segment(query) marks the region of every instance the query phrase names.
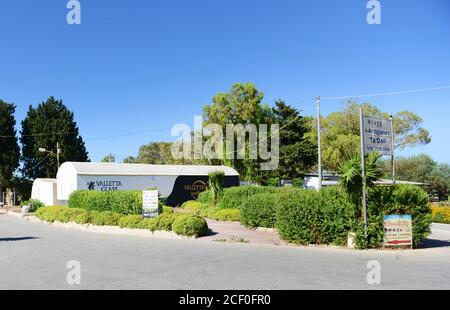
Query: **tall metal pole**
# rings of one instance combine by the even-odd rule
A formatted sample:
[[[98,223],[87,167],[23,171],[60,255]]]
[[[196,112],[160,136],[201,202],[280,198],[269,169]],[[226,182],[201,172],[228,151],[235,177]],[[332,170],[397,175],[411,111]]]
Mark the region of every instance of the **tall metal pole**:
[[[367,235],[367,215],[366,194],[366,180],[365,161],[364,140],[364,132],[363,119],[363,115],[362,108],[359,109],[360,117],[360,127],[361,149],[361,159],[363,190],[362,188],[363,194],[362,202],[363,204],[364,222],[365,232],[366,237]]]
[[[390,115],[391,127],[391,137],[392,143],[391,141],[392,155],[392,182],[394,186],[396,183],[396,179],[395,160],[395,144],[394,137],[395,139],[394,129],[393,118],[393,114]]]
[[[320,110],[320,96],[318,96],[317,99],[316,104],[317,102],[317,122],[318,142],[318,175],[319,183],[318,182],[319,191],[322,187],[322,168],[321,149],[321,129]]]

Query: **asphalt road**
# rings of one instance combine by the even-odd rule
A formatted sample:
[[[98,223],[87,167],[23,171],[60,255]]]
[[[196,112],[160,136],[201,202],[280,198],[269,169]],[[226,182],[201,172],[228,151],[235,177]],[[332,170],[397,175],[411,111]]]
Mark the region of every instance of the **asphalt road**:
[[[46,224],[29,222],[0,213],[0,289],[450,289],[450,225],[434,225],[431,240],[426,243],[432,248],[411,251],[355,251],[343,249],[214,242],[209,240],[168,240],[140,237],[100,234],[53,227]],[[381,269],[381,284],[369,285],[366,278],[368,272],[367,263],[372,260],[379,261]],[[67,263],[74,260],[80,263],[81,284],[69,285],[66,279],[69,271]]]

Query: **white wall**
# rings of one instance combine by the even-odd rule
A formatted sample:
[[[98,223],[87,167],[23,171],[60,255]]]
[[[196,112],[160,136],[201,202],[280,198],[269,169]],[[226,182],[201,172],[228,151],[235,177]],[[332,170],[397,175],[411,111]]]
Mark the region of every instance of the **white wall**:
[[[31,197],[32,199],[36,199],[41,201],[47,206],[51,206],[58,205],[57,196],[57,189],[56,184],[55,182],[47,181],[43,181],[39,179],[36,179],[33,184]]]

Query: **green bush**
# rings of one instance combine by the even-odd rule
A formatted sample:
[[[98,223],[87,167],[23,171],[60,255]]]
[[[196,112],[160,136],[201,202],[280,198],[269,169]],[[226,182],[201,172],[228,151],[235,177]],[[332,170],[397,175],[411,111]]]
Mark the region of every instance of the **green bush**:
[[[276,202],[279,206],[277,210],[276,226],[282,238],[290,242],[301,244],[328,244],[345,245],[349,231],[351,231],[355,209],[346,193],[335,187],[336,188],[325,188],[319,192],[308,190],[293,188],[279,192]]]
[[[432,216],[427,193],[421,188],[416,186],[399,184],[400,185],[385,187],[376,187],[369,192],[367,210],[368,208],[368,235],[366,240],[364,236],[364,225],[359,221],[357,228],[357,233],[356,244],[358,248],[378,247],[382,245],[384,236],[383,225],[383,221],[384,215],[393,215],[397,214],[401,215],[408,214],[412,215],[413,237],[413,246],[418,248],[431,231]]]
[[[108,191],[104,192],[100,191],[94,191],[80,190],[72,193],[69,198],[69,208],[81,208],[90,211],[109,211],[127,215],[133,214],[138,215],[142,214],[142,191]]]
[[[120,219],[123,215],[120,214],[115,212],[107,211],[103,211],[101,212],[92,212],[92,223],[96,225],[107,226],[117,226]]]
[[[80,214],[75,218],[75,222],[78,224],[84,224],[91,223],[92,221],[92,216],[89,211],[85,211],[85,212]]]
[[[243,225],[250,228],[261,227],[273,228],[275,226],[276,218],[276,204],[275,200],[276,194],[268,192],[270,193],[262,193],[251,196],[245,199],[241,207],[241,215],[240,220]]]
[[[161,213],[174,213],[174,211],[172,207],[168,206],[162,206],[161,209]]]
[[[30,207],[29,212],[31,213],[35,212],[39,209],[43,207],[45,207],[45,205],[42,201],[35,199],[29,199],[31,200],[22,201],[20,204],[21,208],[23,206],[28,206]]]
[[[118,222],[119,227],[124,228],[138,228],[139,225],[142,220],[142,216],[140,215],[128,215],[121,217]]]
[[[210,190],[207,190],[200,193],[197,198],[197,201],[201,203],[211,205],[212,203],[212,195]],[[219,199],[220,201],[220,196]]]
[[[162,214],[156,218],[157,222],[157,230],[167,231],[171,231],[172,229],[172,225],[177,216],[176,214],[172,213],[164,213]]]
[[[36,216],[40,219],[44,221],[51,222],[57,221],[60,214],[60,213],[64,211],[68,207],[58,206],[48,206],[50,207],[45,207],[39,208],[36,212]]]
[[[70,222],[75,222],[77,217],[80,215],[87,213],[87,211],[83,209],[75,208],[71,208],[65,207],[57,216],[55,220],[65,223]]]
[[[239,187],[233,187],[224,189],[222,196],[219,200],[217,207],[220,209],[240,209],[244,201],[249,197],[262,193],[273,193],[277,192],[277,189],[273,187],[247,186],[243,186]]]
[[[147,219],[144,219],[138,224],[138,228],[141,229],[146,229],[152,231],[154,231],[158,229],[158,222],[157,218],[145,218]]]
[[[186,202],[182,204],[181,208],[186,211],[192,213],[196,215],[199,215],[201,211],[209,206],[209,205],[196,201],[190,200],[192,201],[186,201]]]
[[[173,231],[180,235],[189,236],[193,236],[197,237],[205,235],[208,231],[208,227],[206,222],[203,218],[191,215],[182,215],[177,217],[173,223]]]
[[[216,211],[218,212],[213,213],[211,217],[215,220],[221,221],[236,222],[240,221],[240,217],[241,211],[237,209],[220,209]]]

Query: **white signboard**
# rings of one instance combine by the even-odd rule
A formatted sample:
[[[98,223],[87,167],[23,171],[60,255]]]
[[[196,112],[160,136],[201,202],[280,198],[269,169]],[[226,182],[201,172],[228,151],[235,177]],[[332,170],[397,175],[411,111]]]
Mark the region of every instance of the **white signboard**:
[[[378,118],[371,117],[367,117],[363,116],[363,132],[364,150],[364,154],[368,154],[372,152],[377,151],[383,155],[393,156],[392,125],[392,121]]]
[[[412,233],[412,215],[384,215],[384,244],[386,247],[393,246],[413,246]]]
[[[156,217],[158,216],[158,190],[144,190],[143,193],[143,217],[147,218]]]

